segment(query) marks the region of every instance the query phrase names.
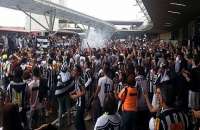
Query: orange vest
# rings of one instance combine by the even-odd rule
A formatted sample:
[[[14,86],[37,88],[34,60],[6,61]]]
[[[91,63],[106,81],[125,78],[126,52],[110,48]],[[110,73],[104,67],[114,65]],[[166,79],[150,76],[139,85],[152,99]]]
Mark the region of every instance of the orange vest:
[[[119,96],[119,97],[122,101],[123,102],[122,107],[122,111],[137,111],[137,88],[133,87],[126,87],[122,89],[118,96]]]

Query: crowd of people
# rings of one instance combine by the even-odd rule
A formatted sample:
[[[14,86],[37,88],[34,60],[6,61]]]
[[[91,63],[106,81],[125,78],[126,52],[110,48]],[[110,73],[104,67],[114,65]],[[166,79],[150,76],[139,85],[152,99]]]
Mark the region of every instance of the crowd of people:
[[[53,46],[49,48],[38,51],[38,47],[30,46],[21,47],[11,51],[4,46],[0,51],[1,60],[0,63],[1,88],[0,95],[0,102],[2,109],[2,122],[3,130],[31,130],[44,118],[50,116],[51,111],[57,113],[58,117],[56,125],[58,129],[62,129],[64,125],[70,126],[74,121],[76,130],[87,130],[85,120],[91,120],[95,130],[166,130],[194,130],[199,129],[200,97],[200,46],[184,46],[180,44],[174,45],[170,43],[162,42],[153,42],[150,40],[142,41],[138,40],[122,42],[117,40],[108,42],[107,46],[103,48],[90,48],[90,45],[86,48],[82,48],[79,40],[72,38],[69,42],[73,43],[66,46]],[[37,129],[57,129],[49,124],[43,126]],[[75,111],[75,117],[72,117],[72,111]],[[63,119],[66,112],[67,121]]]

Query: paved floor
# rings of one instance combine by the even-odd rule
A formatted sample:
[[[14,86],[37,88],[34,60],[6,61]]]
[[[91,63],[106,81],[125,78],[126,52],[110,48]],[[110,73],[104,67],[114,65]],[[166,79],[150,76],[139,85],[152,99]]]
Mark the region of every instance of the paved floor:
[[[45,122],[42,123],[51,123],[56,120],[57,116],[57,114],[53,113],[55,114],[52,114],[47,118]],[[94,128],[93,129],[94,126],[92,122],[93,121],[85,121],[86,126],[86,130],[93,130]],[[72,126],[65,126],[65,124],[61,130],[76,130],[74,124],[70,125]],[[2,125],[2,107],[0,104],[0,128]],[[43,124],[41,123],[38,124],[38,125],[33,128],[36,128],[38,127]]]
[[[87,121],[85,122],[86,126],[86,130],[93,130],[94,128],[93,127],[95,126],[93,126],[91,121]],[[61,129],[62,130],[76,130],[74,125],[72,125],[72,126]]]

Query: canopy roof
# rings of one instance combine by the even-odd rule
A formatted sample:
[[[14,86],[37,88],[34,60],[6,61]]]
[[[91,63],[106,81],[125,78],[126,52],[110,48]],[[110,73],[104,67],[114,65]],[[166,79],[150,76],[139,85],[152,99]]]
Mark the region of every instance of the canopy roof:
[[[44,0],[0,0],[0,6],[13,9],[20,10],[37,14],[44,15],[44,14],[47,15],[51,13],[52,13],[57,17],[55,18],[64,19],[70,20],[74,22],[79,23],[93,27],[102,28],[106,28],[112,30],[116,29],[115,28],[112,24],[109,23],[104,21],[90,16],[76,11],[60,5]]]

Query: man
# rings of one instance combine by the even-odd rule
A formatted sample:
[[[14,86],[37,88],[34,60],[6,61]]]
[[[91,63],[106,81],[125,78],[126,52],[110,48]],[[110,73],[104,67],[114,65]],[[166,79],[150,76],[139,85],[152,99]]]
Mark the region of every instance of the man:
[[[9,81],[11,73],[11,68],[12,64],[11,61],[11,57],[10,55],[9,59],[5,58],[3,58],[2,71],[4,84],[3,82],[4,86],[3,90],[4,89],[7,89],[7,87],[10,81]],[[7,55],[6,56],[7,58]]]
[[[70,97],[74,100],[76,100],[77,114],[76,112],[75,122],[75,126],[77,130],[86,130],[85,124],[84,122],[84,118],[85,102],[85,87],[81,77],[82,70],[80,66],[76,64],[73,70],[72,74],[74,78],[75,90],[71,92],[70,93]]]
[[[161,93],[160,100],[162,105],[162,109],[157,114],[156,119],[152,119],[154,120],[149,123],[150,130],[167,130],[165,129],[172,130],[190,130],[191,128],[191,124],[187,111],[183,109],[178,109],[174,107],[175,101],[175,95],[174,86],[169,82],[171,81],[163,82],[160,88]]]
[[[192,109],[196,109],[200,108],[200,84],[199,86],[200,82],[200,55],[196,55],[194,56],[193,67],[191,71],[191,87],[188,89],[190,89],[189,92],[189,107],[194,108]]]
[[[54,61],[51,57],[48,61],[47,74],[47,85],[49,90],[48,93],[49,98],[48,96],[49,103],[48,101],[49,105],[49,112],[51,113],[53,109],[54,97],[54,92],[56,84],[56,80],[57,76],[56,77],[56,72],[53,66],[53,61]]]
[[[135,86],[135,76],[136,75],[132,74],[130,75],[129,75],[126,82],[127,84],[127,86],[123,88],[120,92],[118,96],[122,103],[122,123],[122,130],[136,130],[137,128],[136,129],[137,111],[138,100],[137,93],[137,88]]]
[[[57,86],[55,91],[55,95],[57,98],[59,107],[58,116],[58,123],[59,129],[62,125],[62,121],[61,123],[62,115],[66,110],[68,111],[67,116],[68,120],[68,124],[70,123],[69,119],[70,113],[70,102],[69,93],[68,93],[70,89],[74,87],[74,82],[72,78],[71,79],[71,75],[68,71],[67,68],[67,64],[64,63],[59,74],[57,78],[58,78],[58,81]]]
[[[182,62],[180,69],[180,72],[176,75],[174,79],[172,79],[174,84],[174,91],[178,92],[176,94],[176,103],[177,107],[183,108],[187,108],[188,106],[188,98],[190,85],[191,79],[189,71],[187,69],[187,64],[186,62]]]
[[[108,77],[109,71],[109,66],[105,65],[103,69],[104,74],[105,75],[98,80],[98,85],[96,89],[95,96],[96,98],[98,95],[99,101],[100,99],[101,108],[103,107],[105,95],[108,93],[114,92],[113,91],[113,81]]]
[[[168,67],[166,63],[167,62],[160,63],[160,64],[159,68],[160,67],[158,71],[157,78],[155,82],[155,84],[158,84],[168,80],[170,80],[169,72]]]
[[[91,104],[90,100],[92,95],[92,79],[91,68],[90,70],[91,66],[90,68],[91,65],[89,61],[86,61],[84,64],[85,73],[84,71],[83,76],[85,85],[86,93],[86,101],[87,107],[86,105],[87,109],[86,107],[87,110],[86,110],[88,113],[85,119],[86,120],[90,120],[91,118],[91,116],[89,112]]]
[[[28,101],[27,94],[28,96],[27,91],[27,84],[24,82],[23,81],[22,76],[23,72],[21,68],[22,67],[16,67],[16,69],[14,71],[14,75],[13,79],[8,86],[7,90],[9,98],[9,101],[14,104],[18,105],[20,114],[21,117],[25,127],[29,127],[27,125],[26,119],[27,121],[26,117],[26,114]]]
[[[40,79],[40,71],[38,67],[37,67],[33,68],[32,76],[33,74],[32,81],[28,84],[29,96],[30,111],[29,128],[33,127],[32,126],[32,122],[34,124],[37,124],[38,123],[40,118],[39,115],[40,117],[39,113],[41,109],[41,103],[39,101],[39,95]]]
[[[120,130],[120,128],[122,121],[120,115],[116,113],[117,111],[117,104],[115,96],[113,94],[110,94],[106,95],[104,103],[104,109],[105,113],[100,117],[98,119],[95,125],[94,130]]]

